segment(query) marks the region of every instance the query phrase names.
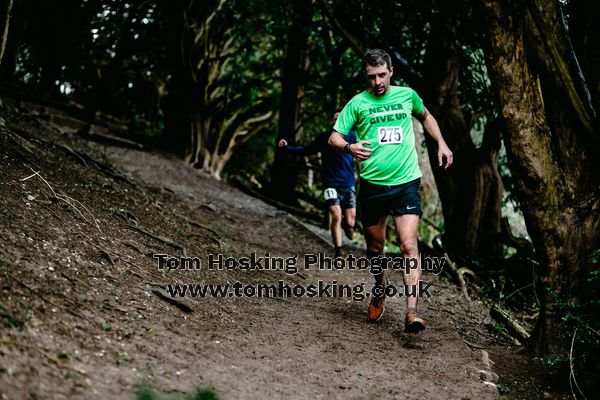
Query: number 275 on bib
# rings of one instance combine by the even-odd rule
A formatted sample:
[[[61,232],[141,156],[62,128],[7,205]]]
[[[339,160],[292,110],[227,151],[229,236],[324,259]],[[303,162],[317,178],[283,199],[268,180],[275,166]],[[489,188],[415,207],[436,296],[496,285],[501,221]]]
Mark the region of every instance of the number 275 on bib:
[[[402,143],[403,139],[403,131],[401,126],[389,126],[387,127],[378,127],[378,136],[380,145],[395,144]]]

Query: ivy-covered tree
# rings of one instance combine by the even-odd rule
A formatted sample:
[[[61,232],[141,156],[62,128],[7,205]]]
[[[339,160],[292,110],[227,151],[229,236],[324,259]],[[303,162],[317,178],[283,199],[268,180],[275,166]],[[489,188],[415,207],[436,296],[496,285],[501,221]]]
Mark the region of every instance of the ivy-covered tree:
[[[171,19],[177,33],[172,48],[176,50],[168,87],[168,129],[175,141],[187,138],[185,147],[186,161],[219,179],[223,169],[236,147],[243,143],[265,128],[275,114],[272,105],[272,97],[274,93],[274,79],[270,65],[273,55],[269,35],[265,35],[256,21],[261,19],[261,10],[253,8],[246,3],[234,0],[204,2],[190,1],[169,4]],[[263,13],[262,18],[265,23],[268,19]],[[249,17],[252,13],[252,24]]]
[[[598,68],[592,68],[582,72],[569,40],[561,6],[557,0],[503,1],[484,0],[482,10],[486,20],[482,25],[488,39],[487,62],[497,95],[505,133],[504,138],[511,172],[516,184],[516,193],[522,206],[528,230],[532,238],[540,264],[538,270],[541,280],[538,293],[542,305],[533,340],[533,349],[539,354],[564,355],[569,341],[569,332],[561,311],[561,303],[577,304],[586,298],[587,278],[594,267],[592,263],[592,253],[600,247],[600,204],[598,199],[600,135],[596,124],[598,99],[592,99],[587,81],[598,82]],[[597,48],[590,48],[591,53],[597,52]],[[592,40],[583,46],[592,45]]]

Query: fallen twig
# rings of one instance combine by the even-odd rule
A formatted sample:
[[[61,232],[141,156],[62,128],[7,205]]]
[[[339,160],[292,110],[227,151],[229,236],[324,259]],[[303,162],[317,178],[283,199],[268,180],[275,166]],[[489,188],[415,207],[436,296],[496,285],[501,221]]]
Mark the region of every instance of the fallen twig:
[[[47,180],[40,175],[39,171],[36,171],[31,168],[33,174],[19,180],[23,182],[28,180],[36,176],[40,178],[49,188],[52,193],[54,198],[64,202],[79,213],[79,214],[86,222],[91,223],[88,219],[73,203],[76,202],[88,213],[99,232],[103,233],[97,221],[91,212],[87,208],[84,204],[73,198],[65,194],[57,193]]]
[[[505,297],[504,298],[503,300],[506,300],[516,294],[523,290],[533,286],[533,283],[530,283],[522,287],[515,290]]]
[[[30,141],[24,138],[16,133],[9,130],[6,130],[11,137],[11,140],[22,149],[29,154],[33,155],[34,154],[33,150],[36,146],[32,145]]]
[[[501,309],[495,305],[490,310],[490,314],[493,318],[507,327],[511,332],[519,341],[523,342],[530,338],[530,334],[520,324],[505,311]]]

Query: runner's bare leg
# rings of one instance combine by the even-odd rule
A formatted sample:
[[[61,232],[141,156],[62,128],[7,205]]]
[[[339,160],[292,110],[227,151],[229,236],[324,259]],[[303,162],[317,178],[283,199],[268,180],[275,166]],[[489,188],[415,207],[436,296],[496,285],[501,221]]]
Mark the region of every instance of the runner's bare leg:
[[[383,255],[383,253],[385,242],[385,234],[387,218],[387,215],[383,215],[380,219],[377,224],[369,227],[364,227],[364,231],[365,239],[367,243],[367,254],[374,254]],[[384,282],[385,272],[378,275],[374,275],[376,284],[383,285]]]
[[[330,230],[334,246],[341,247],[342,243],[342,227],[341,229],[342,213],[341,206],[336,204],[329,206],[329,212],[331,220],[330,226]]]
[[[419,215],[406,214],[400,215],[394,217],[395,226],[402,253],[405,259],[410,258],[416,258],[418,265],[417,269],[412,270],[406,269],[403,275],[404,283],[408,287],[409,294],[412,290],[413,284],[417,289],[418,294],[418,283],[421,277],[421,269],[418,248],[418,233]],[[417,296],[406,297],[406,299],[408,310],[414,311],[417,306]]]
[[[344,216],[346,220],[346,224],[351,227],[354,228],[355,224],[356,214],[356,208],[348,208],[343,210],[344,212]]]

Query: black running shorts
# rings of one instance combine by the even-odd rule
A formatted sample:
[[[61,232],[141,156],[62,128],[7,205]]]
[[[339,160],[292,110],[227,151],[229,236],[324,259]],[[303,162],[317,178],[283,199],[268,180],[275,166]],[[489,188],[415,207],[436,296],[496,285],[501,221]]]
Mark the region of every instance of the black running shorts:
[[[422,216],[419,193],[421,178],[398,185],[388,186],[373,184],[363,179],[360,180],[359,195],[359,200],[363,227],[377,225],[382,216],[389,215],[395,216],[397,215],[412,214]]]

